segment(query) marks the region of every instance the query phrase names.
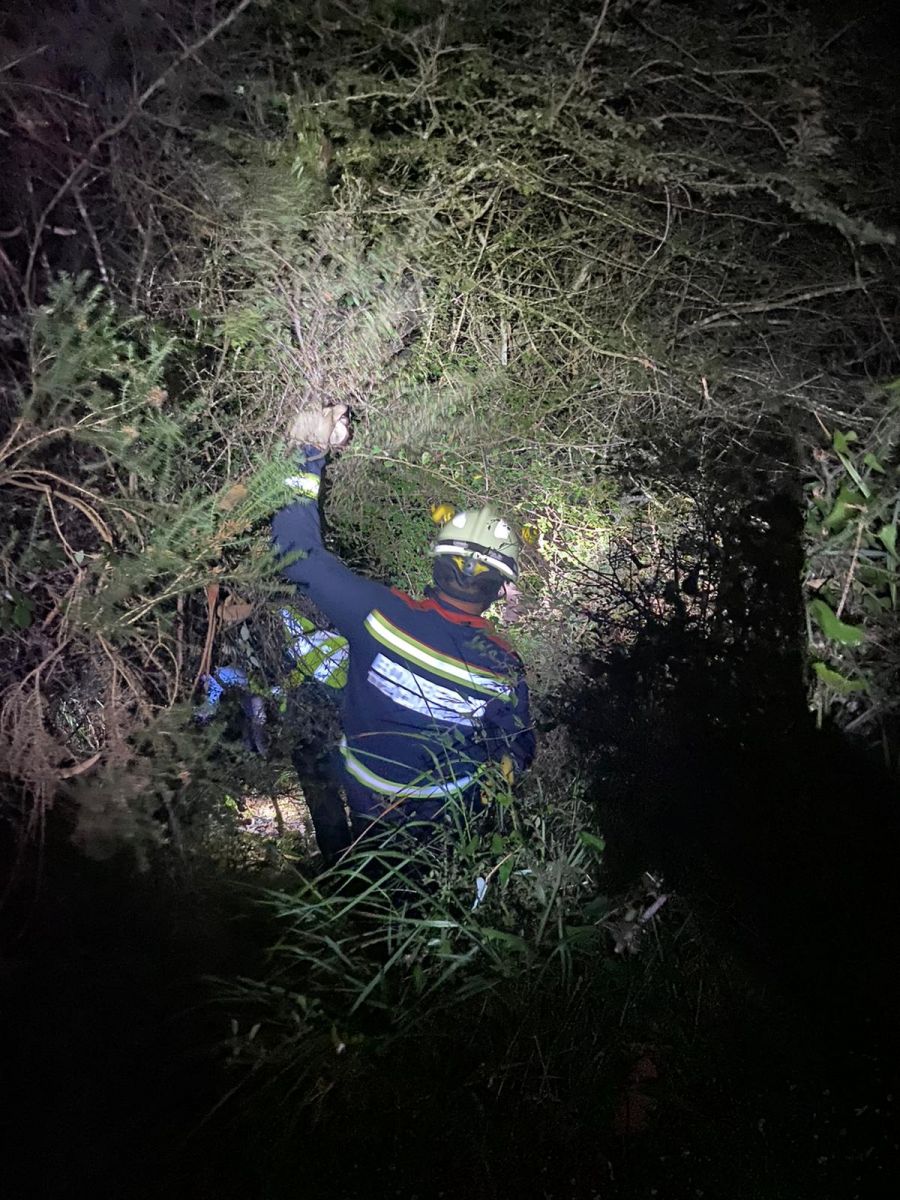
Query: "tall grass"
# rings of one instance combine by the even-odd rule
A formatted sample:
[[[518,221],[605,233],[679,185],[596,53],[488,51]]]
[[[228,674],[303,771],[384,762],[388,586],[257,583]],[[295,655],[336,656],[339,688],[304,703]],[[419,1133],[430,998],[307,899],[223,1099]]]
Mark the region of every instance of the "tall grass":
[[[243,1014],[232,1026],[231,1051],[234,1061],[290,1076],[302,1104],[317,1096],[324,1072],[335,1085],[352,1077],[383,1053],[442,1041],[471,1020],[478,1027],[477,1044],[500,1037],[492,1052],[505,1059],[522,1030],[550,1007],[562,1017],[590,1004],[589,980],[611,952],[610,905],[600,890],[603,840],[569,820],[563,826],[534,799],[520,811],[508,794],[499,798],[496,819],[455,808],[440,831],[410,824],[362,839],[332,868],[294,888],[266,892],[262,902],[274,911],[282,929],[264,978],[239,981],[225,989],[230,1008]]]

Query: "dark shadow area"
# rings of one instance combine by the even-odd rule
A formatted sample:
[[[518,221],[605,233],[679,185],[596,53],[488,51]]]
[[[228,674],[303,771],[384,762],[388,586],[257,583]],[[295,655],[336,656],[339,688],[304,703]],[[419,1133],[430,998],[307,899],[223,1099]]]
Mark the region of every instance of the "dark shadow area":
[[[227,1031],[227,1021],[213,1005],[205,977],[258,969],[273,935],[244,888],[201,867],[191,873],[168,870],[164,862],[139,874],[127,852],[102,863],[87,859],[68,844],[68,831],[59,819],[51,821],[42,851],[17,867],[21,885],[8,895],[2,911],[2,1030],[0,1048],[8,1107],[4,1123],[4,1194],[9,1197],[158,1196],[162,1179],[183,1154],[193,1132],[221,1098],[226,1085],[215,1061]]]
[[[289,1077],[262,1086],[226,1066],[230,1013],[207,978],[257,977],[278,928],[255,903],[257,892],[202,865],[176,870],[163,860],[141,875],[125,857],[94,863],[73,851],[58,819],[3,910],[3,1062],[14,1109],[4,1161],[13,1200],[99,1196],[225,1198],[320,1196],[615,1197],[727,1195],[738,1200],[886,1195],[897,1153],[892,1125],[896,1077],[894,935],[899,909],[895,784],[833,733],[816,730],[806,709],[798,624],[799,527],[790,496],[746,508],[728,531],[718,599],[728,618],[699,630],[686,619],[659,623],[594,666],[594,680],[566,717],[574,734],[602,752],[594,787],[608,850],[609,891],[628,888],[643,869],[658,870],[673,893],[657,956],[610,956],[601,1003],[580,1032],[586,1066],[572,1063],[568,1083],[548,1081],[542,1098],[493,1089],[481,1072],[480,1041],[464,1023],[434,1043],[409,1043],[378,1063],[361,1112],[358,1092],[323,1089],[314,1109],[296,1107]],[[649,1056],[660,1076],[647,1085],[654,1117],[644,1132],[621,1134],[620,1096],[635,1062]],[[533,1014],[548,1048],[561,1031],[559,1011]]]
[[[799,584],[802,563],[799,510],[789,494],[748,506],[723,532],[716,619],[649,622],[633,643],[592,664],[593,683],[572,701],[573,730],[585,748],[602,747],[596,781],[597,810],[609,844],[608,864],[614,885],[625,885],[643,868],[661,872],[668,885],[699,906],[724,940],[771,985],[800,997],[823,1016],[859,1030],[878,1025],[881,1036],[893,1040],[894,1015],[900,994],[891,950],[900,913],[900,822],[897,810],[897,783],[878,762],[831,728],[817,729],[806,704],[803,614]]]

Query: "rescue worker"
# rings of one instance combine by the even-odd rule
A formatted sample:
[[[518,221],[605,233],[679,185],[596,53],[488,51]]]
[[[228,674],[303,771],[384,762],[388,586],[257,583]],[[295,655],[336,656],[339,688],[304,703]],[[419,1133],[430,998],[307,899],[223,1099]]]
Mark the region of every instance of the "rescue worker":
[[[519,540],[493,508],[458,513],[442,527],[433,546],[433,585],[420,600],[354,573],[323,546],[318,498],[326,454],[349,441],[348,408],[338,405],[298,416],[288,436],[299,449],[297,473],[286,481],[299,497],[274,518],[273,535],[285,577],[311,598],[349,645],[347,681],[340,698],[342,730],[337,782],[347,795],[355,835],[367,831],[372,824],[434,822],[452,800],[475,807],[488,763],[496,762],[510,781],[529,766],[535,749],[524,669],[514,650],[498,637],[482,614],[518,574]],[[349,844],[350,836],[338,787],[333,787],[327,815],[319,796],[314,822],[322,855],[331,860]]]

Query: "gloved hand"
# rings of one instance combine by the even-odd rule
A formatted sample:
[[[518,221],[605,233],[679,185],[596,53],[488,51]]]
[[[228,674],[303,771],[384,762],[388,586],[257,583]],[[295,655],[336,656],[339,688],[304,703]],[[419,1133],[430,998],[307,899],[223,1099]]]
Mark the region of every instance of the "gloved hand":
[[[323,450],[331,449],[336,451],[346,445],[350,438],[349,421],[349,409],[347,405],[341,404],[332,406],[306,410],[298,414],[289,428],[287,436],[290,443],[300,446],[311,445]]]

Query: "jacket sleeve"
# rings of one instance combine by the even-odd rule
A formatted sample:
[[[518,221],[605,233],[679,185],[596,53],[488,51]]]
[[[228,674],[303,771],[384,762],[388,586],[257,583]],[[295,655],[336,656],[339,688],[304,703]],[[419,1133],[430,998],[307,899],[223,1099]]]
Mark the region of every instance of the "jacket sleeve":
[[[360,631],[367,614],[390,592],[384,586],[356,574],[325,548],[323,543],[318,498],[325,458],[323,452],[308,446],[300,453],[297,473],[284,482],[299,495],[297,500],[280,511],[273,520],[273,540],[275,548],[282,561],[282,574],[310,598],[333,623],[336,629],[350,640]]]
[[[492,701],[486,708],[483,719],[484,733],[483,741],[491,759],[500,761],[505,754],[512,758],[515,772],[517,776],[529,767],[535,756],[536,740],[530,714],[528,689],[522,668],[516,687],[514,703],[499,699]]]

